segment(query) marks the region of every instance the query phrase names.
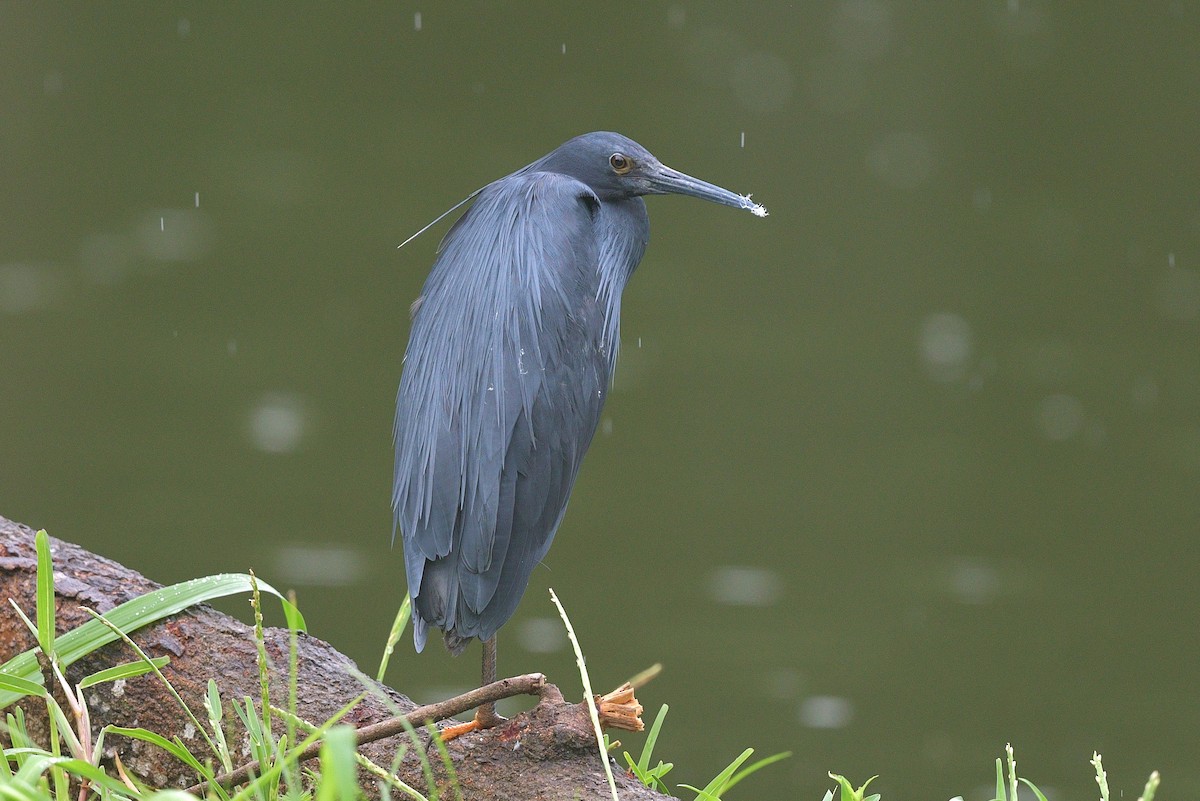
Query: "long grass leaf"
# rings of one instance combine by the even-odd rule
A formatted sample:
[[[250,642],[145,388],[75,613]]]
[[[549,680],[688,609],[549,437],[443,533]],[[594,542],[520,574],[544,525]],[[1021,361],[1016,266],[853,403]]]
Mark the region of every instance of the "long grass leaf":
[[[549,588],[550,596],[562,619],[575,654],[593,727],[602,762],[613,800],[619,801],[616,785],[605,746],[594,696],[581,647],[575,633],[572,625],[564,609],[553,588]]]
[[[753,753],[753,748],[747,748],[710,781],[702,790],[686,785],[682,785],[705,796],[718,797],[722,789],[740,765],[748,759]]]
[[[1027,785],[1033,792],[1039,801],[1049,801],[1043,792],[1029,780],[1024,778],[1020,778],[1019,781]]]
[[[351,726],[339,725],[331,729],[323,740],[320,751],[321,775],[317,790],[316,801],[353,801],[359,794],[357,783],[357,768],[355,759],[356,747],[355,731]]]
[[[143,728],[132,728],[110,725],[103,728],[106,732],[128,737],[152,744],[166,751],[191,768],[202,778],[209,779],[213,776],[186,748],[176,741],[169,740],[161,735]]]
[[[386,642],[384,651],[376,678],[378,682],[383,683],[386,670],[395,647],[407,625],[411,616],[411,597],[406,594],[394,620]]]
[[[45,700],[52,720],[58,729],[58,735],[66,745],[72,757],[84,759],[88,756],[84,751],[70,720],[66,716],[58,702],[52,697],[48,696]]]
[[[42,684],[31,681],[6,674],[0,673],[0,691],[4,691],[18,694],[22,696],[27,695],[38,697],[44,697],[47,691]]]
[[[54,656],[55,610],[54,579],[51,553],[48,533],[44,529],[38,531],[35,537],[37,559],[36,604],[37,632],[38,643],[46,657],[53,660]]]
[[[136,677],[151,672],[156,668],[165,667],[170,661],[170,657],[153,657],[150,664],[141,661],[124,663],[94,673],[84,678],[79,684],[79,688],[83,689],[107,682]]]
[[[123,632],[128,633],[149,624],[178,613],[194,605],[227,596],[250,591],[250,577],[243,574],[218,574],[161,588],[126,602],[106,613],[105,617]],[[101,647],[117,639],[119,635],[97,620],[92,620],[58,637],[53,643],[59,662],[64,668]],[[0,672],[42,683],[34,651],[29,649],[0,666]],[[259,588],[277,597],[299,617],[299,613],[272,586],[260,581]],[[4,708],[23,696],[9,691],[0,691],[0,708]]]
[[[29,619],[24,610],[19,607],[14,599],[8,598],[9,602],[20,619],[36,640],[38,636],[38,632],[37,625]],[[0,670],[7,666],[7,662],[5,666],[0,666]],[[34,653],[33,651],[25,653]]]
[[[20,749],[35,747],[26,730],[23,710],[17,706],[13,712],[6,715],[7,731],[12,748],[7,750],[14,756],[18,769],[22,766],[25,759]]]
[[[663,704],[660,709],[649,731],[638,762],[638,767],[644,772],[648,770],[654,749],[663,724],[669,708],[667,704]]]
[[[399,719],[407,735],[414,747],[413,751],[418,757],[429,795],[425,801],[439,801],[439,790],[433,774],[432,767],[426,753],[426,749],[422,744],[420,738],[415,729],[404,716]],[[434,737],[440,737],[440,733],[435,733]]]
[[[774,763],[790,757],[793,752],[788,751],[777,753],[771,756],[763,758],[738,771],[726,782],[719,792],[722,795],[738,783],[755,772]]]
[[[102,770],[83,760],[66,757],[56,757],[49,755],[30,757],[14,776],[14,782],[34,784],[41,775],[55,770],[87,779],[93,784],[117,794],[122,798],[128,798],[129,791],[125,785],[109,776]],[[45,793],[39,793],[34,797],[45,800]]]
[[[440,733],[435,725],[430,721],[426,726],[434,744],[438,751],[442,761],[444,771],[446,772],[450,786],[457,788],[458,784],[457,774],[444,739],[440,735]],[[459,795],[461,799],[461,793]]]

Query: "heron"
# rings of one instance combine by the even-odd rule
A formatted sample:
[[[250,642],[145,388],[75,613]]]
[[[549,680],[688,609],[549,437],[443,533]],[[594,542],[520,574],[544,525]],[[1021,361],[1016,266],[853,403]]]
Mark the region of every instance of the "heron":
[[[445,214],[474,201],[444,236],[422,292],[411,308],[411,328],[398,390],[394,430],[395,466],[392,500],[395,527],[401,532],[416,651],[423,651],[431,627],[442,631],[446,648],[456,656],[475,638],[483,642],[482,684],[496,681],[496,632],[512,617],[529,583],[531,571],[545,556],[562,521],[576,477],[599,422],[617,362],[622,294],[648,244],[649,221],[643,195],[683,194],[766,216],[766,209],[749,198],[667,167],[635,141],[614,132],[592,132],[572,139],[528,165],[477,190]],[[484,704],[456,734],[500,723],[493,704]]]

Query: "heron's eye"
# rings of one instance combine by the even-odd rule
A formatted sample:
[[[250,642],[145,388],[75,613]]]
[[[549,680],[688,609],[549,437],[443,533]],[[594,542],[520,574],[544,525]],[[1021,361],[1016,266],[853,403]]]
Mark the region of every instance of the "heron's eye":
[[[629,172],[633,168],[633,163],[631,159],[620,153],[615,153],[609,159],[611,168],[619,175],[623,175]]]

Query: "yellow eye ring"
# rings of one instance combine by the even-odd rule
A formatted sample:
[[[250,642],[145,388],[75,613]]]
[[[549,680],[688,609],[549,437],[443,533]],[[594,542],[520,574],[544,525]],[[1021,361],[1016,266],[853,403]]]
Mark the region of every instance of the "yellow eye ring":
[[[620,153],[615,153],[609,159],[610,165],[614,171],[619,175],[623,175],[629,172],[633,166],[632,160]]]

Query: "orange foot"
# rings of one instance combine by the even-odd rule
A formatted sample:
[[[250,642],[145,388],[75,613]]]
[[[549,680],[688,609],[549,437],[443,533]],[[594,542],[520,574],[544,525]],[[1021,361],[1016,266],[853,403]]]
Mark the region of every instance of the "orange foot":
[[[493,705],[488,704],[478,708],[473,719],[468,722],[455,724],[440,730],[439,734],[444,742],[448,742],[468,733],[494,727],[506,722],[506,719],[496,713]]]

